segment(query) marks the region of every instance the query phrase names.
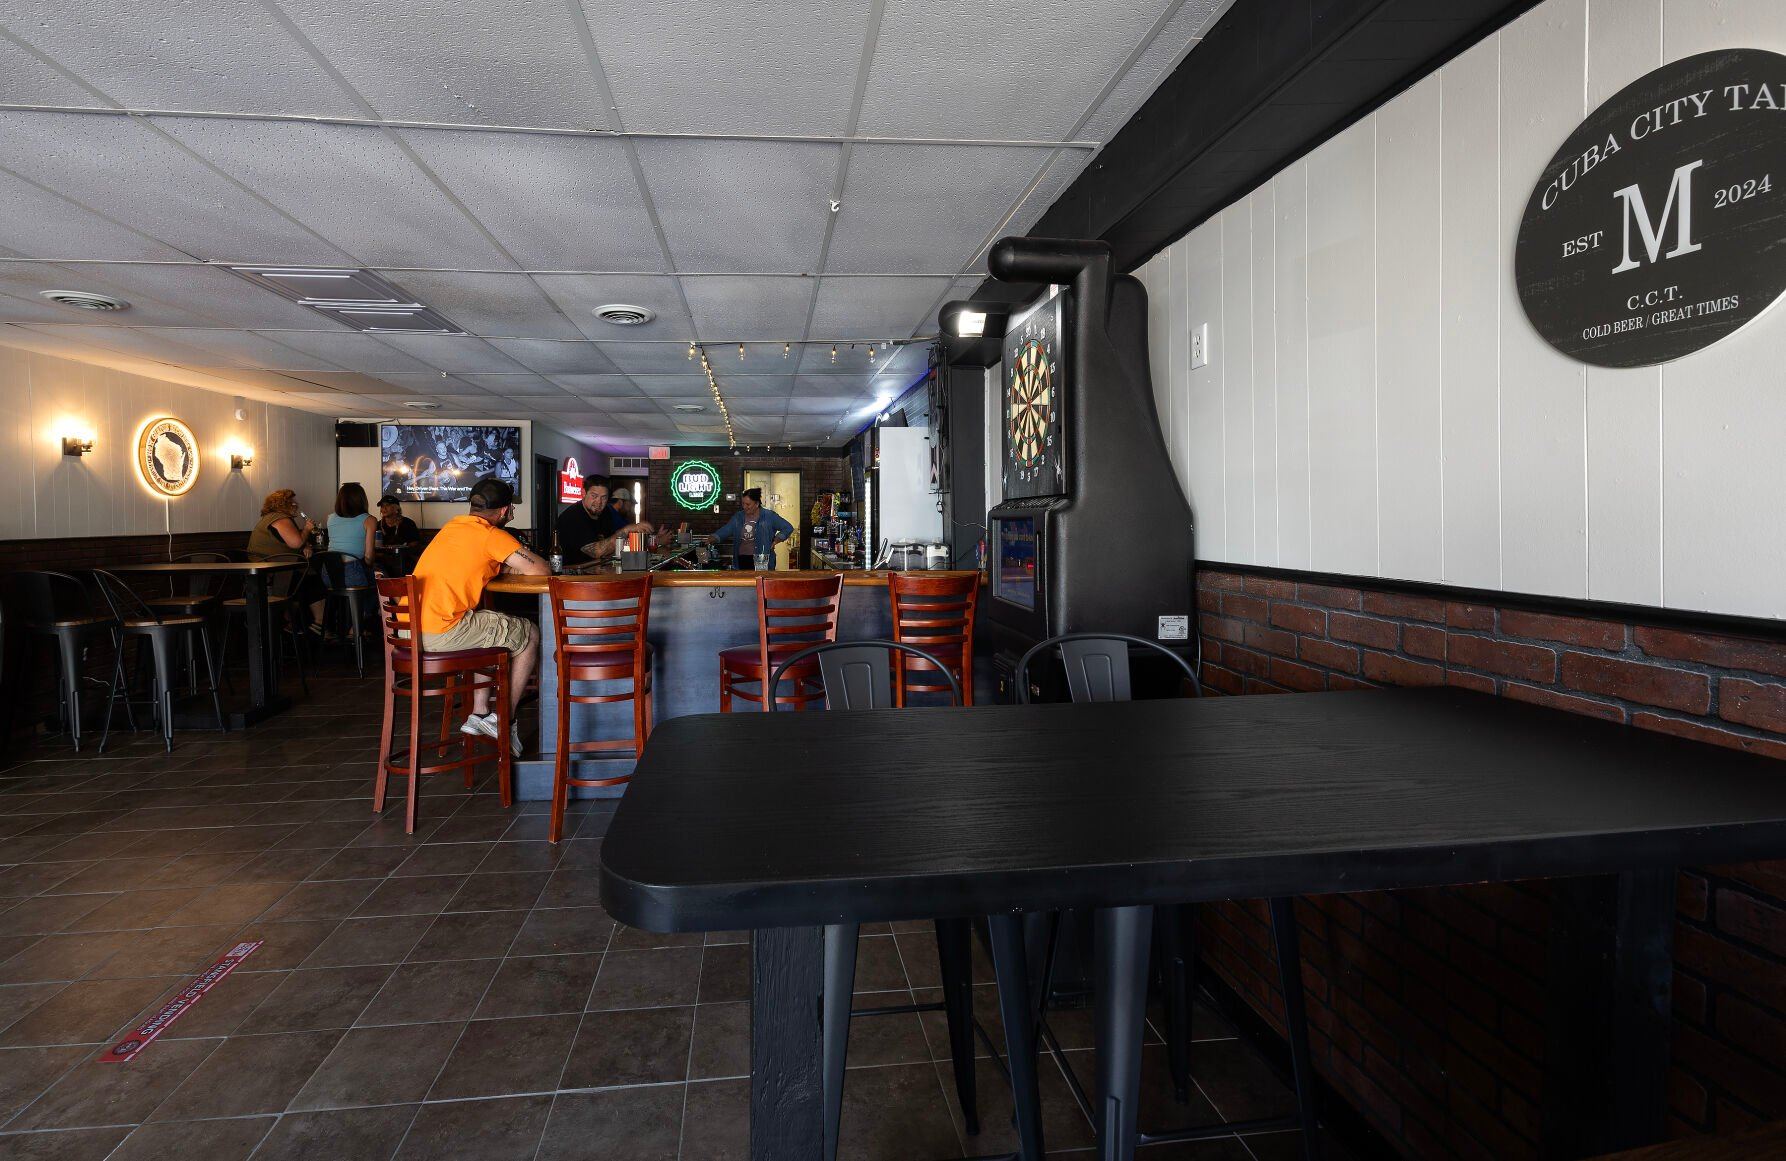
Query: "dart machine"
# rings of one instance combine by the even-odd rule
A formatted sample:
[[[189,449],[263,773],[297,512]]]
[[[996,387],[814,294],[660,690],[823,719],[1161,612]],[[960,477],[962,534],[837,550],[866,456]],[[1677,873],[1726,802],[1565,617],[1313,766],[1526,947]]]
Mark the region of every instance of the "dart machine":
[[[1168,456],[1153,396],[1148,355],[1146,290],[1135,277],[1111,273],[1108,245],[1100,241],[1005,237],[990,251],[989,268],[995,280],[1034,287],[1034,295],[1019,305],[976,301],[947,303],[940,315],[942,331],[956,350],[953,362],[997,367],[999,387],[988,399],[986,422],[997,427],[987,447],[999,496],[986,515],[989,588],[979,614],[997,655],[1012,658],[1048,635],[1073,632],[1119,632],[1158,641],[1170,648],[1191,646],[1194,620],[1192,512]],[[999,686],[1009,685],[1009,673],[999,673]]]

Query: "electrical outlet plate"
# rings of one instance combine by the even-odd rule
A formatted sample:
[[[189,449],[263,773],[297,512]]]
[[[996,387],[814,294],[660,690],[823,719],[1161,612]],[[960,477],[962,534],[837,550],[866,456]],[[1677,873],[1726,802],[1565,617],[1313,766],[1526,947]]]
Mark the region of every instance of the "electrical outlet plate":
[[[1200,368],[1206,366],[1209,360],[1208,329],[1208,323],[1203,323],[1193,327],[1191,334],[1191,365],[1192,369]]]

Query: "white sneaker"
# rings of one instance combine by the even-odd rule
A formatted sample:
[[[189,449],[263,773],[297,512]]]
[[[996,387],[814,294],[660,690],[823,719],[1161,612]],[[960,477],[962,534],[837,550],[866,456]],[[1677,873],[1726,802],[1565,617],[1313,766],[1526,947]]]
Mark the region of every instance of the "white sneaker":
[[[498,737],[498,715],[494,712],[484,715],[474,713],[469,715],[461,727],[461,733],[476,736],[482,736],[494,739]],[[513,755],[518,758],[523,754],[524,748],[518,732],[518,725],[511,725],[510,745]]]

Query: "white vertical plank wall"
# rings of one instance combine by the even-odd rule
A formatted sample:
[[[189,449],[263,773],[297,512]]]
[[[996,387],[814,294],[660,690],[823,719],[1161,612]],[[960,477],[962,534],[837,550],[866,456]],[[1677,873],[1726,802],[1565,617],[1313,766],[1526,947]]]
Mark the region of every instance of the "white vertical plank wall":
[[[1200,559],[1763,617],[1786,617],[1786,397],[1777,372],[1786,341],[1786,308],[1774,310],[1722,343],[1663,367],[1626,371],[1592,370],[1555,352],[1531,330],[1513,288],[1513,248],[1523,207],[1543,166],[1588,111],[1648,70],[1691,54],[1734,45],[1786,52],[1786,4],[1776,0],[1550,0],[1458,57],[1168,247],[1136,272],[1152,295],[1150,346],[1161,425],[1195,512]],[[1190,368],[1190,330],[1209,325],[1210,364]]]

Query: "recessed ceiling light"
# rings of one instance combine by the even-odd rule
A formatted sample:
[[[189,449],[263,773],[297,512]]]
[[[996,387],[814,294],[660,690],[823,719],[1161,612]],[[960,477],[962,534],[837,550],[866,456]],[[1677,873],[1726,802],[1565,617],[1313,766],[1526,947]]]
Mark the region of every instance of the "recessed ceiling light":
[[[673,410],[685,413],[699,413],[705,411],[705,406],[697,404],[685,404],[673,404]]]
[[[130,306],[127,301],[94,293],[71,290],[53,289],[39,292],[40,296],[54,303],[88,311],[111,312],[125,310]]]
[[[593,311],[594,315],[604,321],[617,326],[635,326],[647,324],[655,319],[656,312],[647,307],[621,303],[613,303],[596,307]]]
[[[441,409],[442,404],[438,402],[429,400],[418,400],[414,401],[405,401],[402,405],[408,408],[419,410],[430,411]]]
[[[987,316],[985,312],[964,311],[958,313],[956,317],[956,334],[961,337],[983,337]]]

